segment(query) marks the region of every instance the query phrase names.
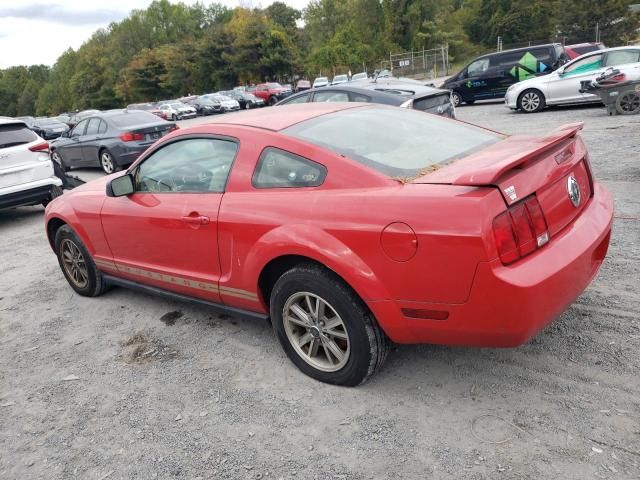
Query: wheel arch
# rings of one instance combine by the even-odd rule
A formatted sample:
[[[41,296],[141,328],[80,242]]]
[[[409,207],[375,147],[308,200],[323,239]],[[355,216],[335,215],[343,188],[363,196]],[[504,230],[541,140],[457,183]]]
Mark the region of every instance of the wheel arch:
[[[52,217],[47,221],[46,230],[48,240],[51,248],[55,251],[55,237],[57,232],[62,226],[67,225],[67,222],[62,219],[58,217]]]

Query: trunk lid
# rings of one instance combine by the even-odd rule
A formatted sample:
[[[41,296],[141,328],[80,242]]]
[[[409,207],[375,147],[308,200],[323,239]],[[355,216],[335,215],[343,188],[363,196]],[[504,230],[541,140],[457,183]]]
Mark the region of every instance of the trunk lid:
[[[158,139],[166,135],[174,130],[176,125],[170,122],[163,122],[161,123],[156,123],[133,126],[125,130],[129,132],[143,135],[144,139],[138,142],[141,144],[153,143]]]
[[[516,136],[510,137],[478,152],[416,179],[413,183],[427,183],[475,186],[491,186],[499,189],[506,205],[510,206],[531,195],[536,195],[545,216],[552,237],[580,214],[592,194],[592,180],[585,147],[577,133],[584,127],[582,123],[563,126],[544,137]]]

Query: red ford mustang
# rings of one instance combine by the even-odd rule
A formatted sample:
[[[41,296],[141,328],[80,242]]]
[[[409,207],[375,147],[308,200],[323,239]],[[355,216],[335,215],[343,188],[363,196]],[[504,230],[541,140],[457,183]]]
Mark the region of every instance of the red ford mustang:
[[[543,137],[506,136],[467,124],[410,110],[374,105],[328,103],[299,105],[227,115],[211,124],[178,130],[158,141],[127,170],[81,186],[48,204],[45,229],[66,279],[78,294],[98,296],[111,284],[198,301],[224,311],[270,319],[286,354],[303,372],[322,381],[344,385],[359,385],[379,368],[387,355],[389,342],[508,347],[524,343],[568,307],[593,279],[607,252],[613,215],[612,196],[593,179],[584,145],[578,134],[581,125],[569,125]]]

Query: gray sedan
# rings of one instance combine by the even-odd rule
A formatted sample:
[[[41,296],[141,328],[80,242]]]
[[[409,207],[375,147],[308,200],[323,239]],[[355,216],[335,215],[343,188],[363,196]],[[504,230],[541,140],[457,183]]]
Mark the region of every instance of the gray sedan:
[[[51,158],[60,165],[66,171],[73,167],[101,167],[105,173],[109,174],[119,170],[135,161],[138,157],[142,153],[158,139],[177,128],[175,123],[166,121],[149,112],[119,110],[95,114],[79,122],[75,127],[61,137],[50,143]]]

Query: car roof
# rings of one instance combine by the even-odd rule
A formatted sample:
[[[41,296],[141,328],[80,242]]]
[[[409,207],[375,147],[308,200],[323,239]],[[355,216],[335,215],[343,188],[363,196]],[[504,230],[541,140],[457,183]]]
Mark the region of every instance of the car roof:
[[[254,109],[241,112],[230,113],[218,118],[209,124],[228,124],[252,127],[257,128],[275,131],[279,131],[301,122],[327,114],[350,109],[363,107],[364,104],[343,102],[323,102],[319,103],[307,103],[291,105],[283,105],[277,108],[259,109]]]
[[[347,83],[343,83],[338,85],[332,85],[325,87],[308,89],[283,99],[283,105],[280,105],[281,107],[286,105],[289,100],[316,92],[338,92],[345,91],[368,96],[374,99],[374,103],[380,103],[398,106],[410,99],[416,97],[421,97],[421,95],[400,95],[388,92],[354,87]]]
[[[475,57],[472,61],[476,60],[506,53],[511,52],[525,51],[537,48],[556,46],[562,47],[562,44],[558,43],[546,43],[548,44],[534,45],[524,47],[505,50],[498,52],[493,52],[482,55]]]
[[[428,93],[445,93],[447,90],[425,85],[417,81],[410,79],[399,79],[392,77],[381,77],[377,79],[370,79],[370,78],[353,81],[352,84],[360,88],[368,90],[385,91],[381,89],[383,88],[391,90],[400,90],[413,91],[417,95]]]

